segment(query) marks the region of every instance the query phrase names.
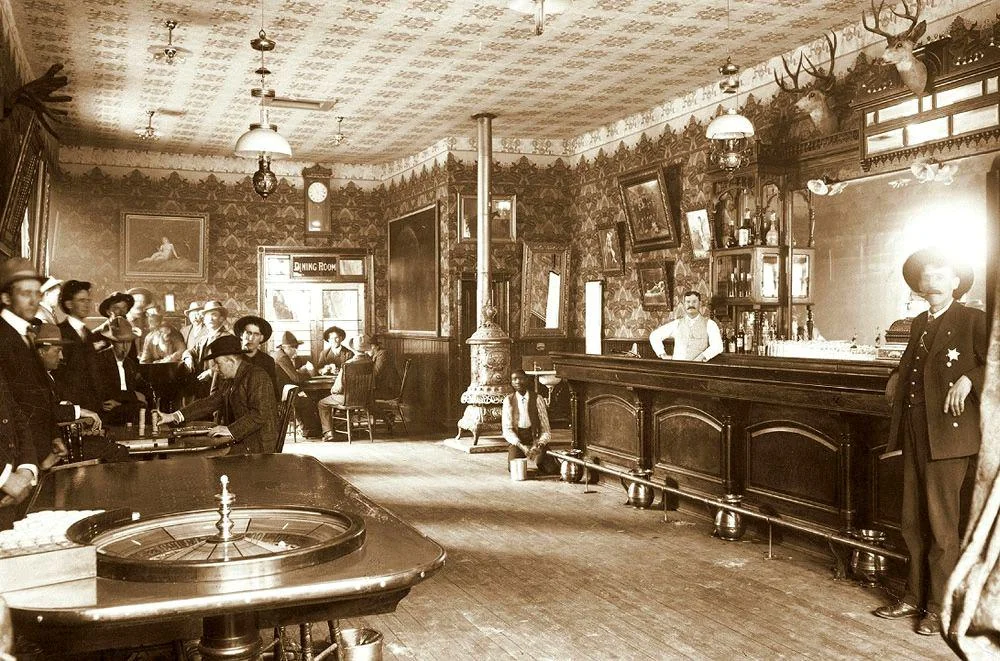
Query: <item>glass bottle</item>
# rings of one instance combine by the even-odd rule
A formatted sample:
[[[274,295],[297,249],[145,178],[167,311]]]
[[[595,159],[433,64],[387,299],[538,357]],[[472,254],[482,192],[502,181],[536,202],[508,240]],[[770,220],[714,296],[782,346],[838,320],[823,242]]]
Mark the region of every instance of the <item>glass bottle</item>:
[[[737,245],[740,247],[744,247],[751,244],[751,227],[750,210],[745,211],[739,228],[737,234]]]
[[[769,228],[765,236],[765,242],[767,246],[778,246],[779,236],[777,228],[777,223],[776,212],[772,210],[769,214]]]

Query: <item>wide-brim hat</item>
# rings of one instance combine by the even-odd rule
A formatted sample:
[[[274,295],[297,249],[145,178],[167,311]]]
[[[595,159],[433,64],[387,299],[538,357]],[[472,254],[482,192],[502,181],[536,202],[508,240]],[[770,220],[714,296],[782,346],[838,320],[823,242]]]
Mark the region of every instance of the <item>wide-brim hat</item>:
[[[971,289],[974,281],[974,274],[971,266],[949,256],[942,251],[934,248],[926,248],[917,251],[910,255],[903,264],[902,271],[904,279],[911,290],[920,294],[920,280],[923,269],[928,265],[936,265],[949,266],[959,279],[959,283],[953,294],[954,299],[958,300]]]
[[[30,261],[23,258],[18,257],[7,259],[0,267],[0,291],[2,291],[15,282],[22,280],[34,279],[41,285],[46,279],[38,275]]]
[[[246,353],[242,346],[240,339],[234,335],[223,335],[211,342],[208,346],[205,354],[202,359],[206,361],[228,355],[241,355]]]
[[[221,301],[215,300],[211,300],[206,302],[202,309],[203,314],[215,310],[221,311],[223,315],[228,316],[228,311]]]
[[[323,335],[324,341],[328,341],[330,335],[335,333],[340,335],[344,339],[346,336],[346,332],[341,328],[337,326],[330,326],[324,330]]]
[[[133,341],[136,337],[133,331],[132,324],[126,319],[121,317],[117,317],[110,320],[104,326],[100,332],[101,335],[114,342],[120,342]]]
[[[63,284],[63,280],[51,277],[48,277],[42,284],[40,290],[43,294],[50,290],[60,286]]]
[[[127,302],[130,309],[134,306],[134,297],[126,292],[116,291],[100,303],[98,309],[101,316],[108,317],[110,308],[113,305],[120,302]]]
[[[50,323],[42,323],[39,328],[34,339],[35,346],[59,346],[71,344],[74,341],[64,339],[58,326]]]
[[[358,336],[352,337],[348,343],[348,348],[357,353],[371,351],[372,346],[366,335],[360,335]]]
[[[186,315],[192,312],[201,311],[203,310],[203,304],[199,301],[192,301],[188,306],[184,314]]]
[[[304,343],[298,340],[292,332],[288,331],[283,331],[281,338],[280,345],[285,346],[299,346]]]
[[[268,341],[272,335],[272,327],[264,318],[254,315],[247,315],[238,319],[233,326],[233,332],[238,337],[242,336],[246,326],[251,324],[257,326],[263,335],[263,342]]]

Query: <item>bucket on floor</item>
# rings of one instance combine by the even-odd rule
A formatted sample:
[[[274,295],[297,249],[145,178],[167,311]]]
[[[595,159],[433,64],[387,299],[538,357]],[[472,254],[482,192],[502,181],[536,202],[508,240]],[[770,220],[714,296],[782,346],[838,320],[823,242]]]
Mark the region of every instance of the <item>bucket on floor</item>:
[[[383,635],[375,629],[365,627],[345,629],[341,630],[341,638],[343,642],[343,649],[339,659],[343,661],[382,661]]]
[[[528,460],[525,458],[518,458],[510,461],[510,478],[514,481],[524,481],[527,477],[527,464]]]

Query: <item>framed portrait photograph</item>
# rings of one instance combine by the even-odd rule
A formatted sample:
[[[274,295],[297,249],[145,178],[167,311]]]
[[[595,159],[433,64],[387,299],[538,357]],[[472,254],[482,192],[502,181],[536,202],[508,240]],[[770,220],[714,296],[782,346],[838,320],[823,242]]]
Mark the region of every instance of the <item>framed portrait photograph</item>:
[[[674,267],[675,263],[671,261],[662,262],[654,261],[636,263],[636,267],[641,298],[641,307],[646,310],[673,310]]]
[[[510,243],[516,241],[516,195],[491,195],[491,243]],[[477,196],[458,194],[458,234],[460,242],[475,242],[477,238]]]
[[[707,209],[702,209],[694,211],[687,212],[686,217],[689,235],[692,245],[693,259],[707,259],[710,255],[713,244],[710,224]]]
[[[634,251],[639,252],[665,248],[675,248],[679,246],[679,221],[668,198],[668,188],[663,169],[658,166],[620,176],[618,180],[622,203]]]
[[[207,247],[208,214],[149,214],[124,212],[122,216],[122,248],[121,263],[123,279],[139,279],[153,281],[202,282],[207,280]]]
[[[624,258],[625,230],[623,222],[614,222],[599,226],[597,231],[601,260],[601,267],[603,275],[623,275],[625,270]]]

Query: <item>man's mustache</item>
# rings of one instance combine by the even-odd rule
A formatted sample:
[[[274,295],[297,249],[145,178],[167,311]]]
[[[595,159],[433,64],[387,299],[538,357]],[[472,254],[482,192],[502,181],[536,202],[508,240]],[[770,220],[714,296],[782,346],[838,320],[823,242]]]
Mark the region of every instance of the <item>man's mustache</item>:
[[[941,294],[945,292],[935,289],[929,289],[922,292],[923,295],[934,294]]]

